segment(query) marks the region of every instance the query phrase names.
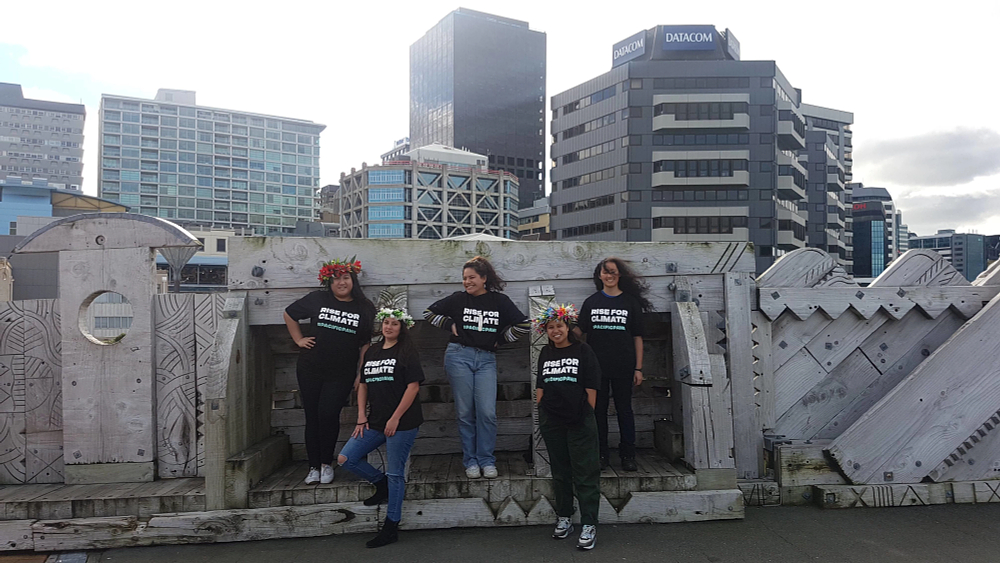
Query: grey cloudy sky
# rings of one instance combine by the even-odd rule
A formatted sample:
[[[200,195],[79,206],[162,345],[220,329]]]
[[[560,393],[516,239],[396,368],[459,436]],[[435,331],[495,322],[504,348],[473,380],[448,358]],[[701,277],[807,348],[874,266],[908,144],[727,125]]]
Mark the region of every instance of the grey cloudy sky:
[[[211,0],[144,3],[129,1],[52,1],[43,3],[11,0],[3,8],[6,24],[0,36],[0,80],[24,84],[27,96],[88,104],[85,192],[96,193],[97,113],[101,92],[151,98],[159,87],[197,90],[200,104],[315,120],[328,126],[322,137],[322,183],[337,183],[341,172],[377,158],[408,130],[408,46],[450,11],[461,6],[528,21],[533,29],[548,33],[548,96],[608,71],[612,44],[638,31],[660,24],[714,24],[719,30],[730,27],[741,42],[743,60],[774,60],[807,102],[855,113],[855,181],[888,188],[898,200],[910,228],[924,235],[943,227],[1000,233],[1000,174],[1000,112],[996,96],[997,38],[991,26],[1000,18],[1000,1],[954,1],[944,8],[880,0],[812,3],[723,1],[709,2],[540,2],[528,0],[444,2],[220,2]]]

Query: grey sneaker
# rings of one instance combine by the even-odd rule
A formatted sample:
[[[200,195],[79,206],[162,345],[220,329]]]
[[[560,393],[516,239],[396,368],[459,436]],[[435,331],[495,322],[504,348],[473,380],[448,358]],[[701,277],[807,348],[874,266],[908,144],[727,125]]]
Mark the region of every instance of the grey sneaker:
[[[592,525],[584,525],[580,534],[577,546],[579,549],[588,550],[593,549],[596,543],[596,526]]]
[[[558,539],[565,539],[575,530],[569,517],[558,517],[555,529],[552,535],[553,538]]]
[[[332,466],[328,465],[324,465],[321,467],[320,480],[320,484],[328,484],[333,482],[334,478],[334,470]]]
[[[467,478],[472,479],[477,479],[481,477],[480,468],[477,464],[466,468],[466,472]]]
[[[482,473],[484,478],[491,479],[496,479],[498,476],[498,471],[496,467],[492,465],[489,465],[482,467]]]
[[[314,468],[310,468],[310,469],[305,480],[305,484],[317,484],[320,480],[320,473],[318,469]]]

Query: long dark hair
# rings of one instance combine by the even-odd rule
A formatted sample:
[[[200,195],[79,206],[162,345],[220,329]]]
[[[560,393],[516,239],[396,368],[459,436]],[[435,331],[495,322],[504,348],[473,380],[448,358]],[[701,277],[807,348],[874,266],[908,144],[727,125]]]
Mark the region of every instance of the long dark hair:
[[[607,263],[612,263],[616,265],[619,275],[618,285],[621,290],[638,301],[643,312],[647,312],[652,310],[652,305],[647,296],[649,291],[649,287],[645,280],[632,269],[625,260],[615,257],[608,257],[598,263],[594,271],[593,278],[597,291],[603,290],[604,284],[600,276]]]
[[[351,298],[360,304],[361,310],[361,317],[359,326],[367,326],[371,327],[374,325],[375,307],[371,300],[366,296],[356,273],[352,272],[349,274],[352,281]],[[332,293],[331,282],[324,282],[324,288]]]
[[[489,261],[485,258],[481,256],[475,256],[463,265],[463,271],[467,268],[471,268],[480,276],[486,278],[486,282],[485,286],[488,291],[502,292],[506,285],[506,281],[500,276]]]
[[[400,347],[398,348],[400,356],[406,356],[412,353],[417,354],[417,350],[412,338],[409,333],[409,329],[404,321],[400,321],[400,332],[395,346]],[[381,323],[378,330],[381,342],[380,342],[379,346],[384,346],[385,338],[381,333]]]

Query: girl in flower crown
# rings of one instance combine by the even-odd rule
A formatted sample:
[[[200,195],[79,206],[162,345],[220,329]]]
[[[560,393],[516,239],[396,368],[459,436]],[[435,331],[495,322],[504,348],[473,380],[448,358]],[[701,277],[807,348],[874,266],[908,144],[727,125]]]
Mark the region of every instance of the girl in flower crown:
[[[375,485],[375,493],[363,503],[368,506],[374,506],[388,500],[388,508],[385,521],[378,535],[366,544],[370,548],[383,546],[397,541],[397,531],[405,489],[404,472],[408,457],[423,419],[418,395],[419,385],[424,379],[419,357],[407,331],[414,323],[412,317],[403,309],[382,308],[376,315],[376,321],[381,325],[382,341],[371,346],[365,353],[361,378],[357,391],[358,403],[358,420],[352,436],[339,455],[338,460],[341,465]],[[366,455],[385,443],[388,459],[385,474],[367,463]]]
[[[536,399],[538,406],[539,427],[548,451],[555,494],[557,521],[552,537],[562,540],[572,534],[573,494],[575,490],[581,513],[580,521],[583,527],[577,543],[578,548],[588,550],[595,546],[600,494],[600,475],[598,434],[594,408],[601,379],[601,368],[596,356],[588,345],[578,341],[572,330],[577,323],[578,315],[573,304],[551,306],[534,319],[535,330],[540,334],[548,336],[549,343],[540,351],[537,367]]]
[[[290,335],[300,349],[296,370],[300,394],[306,418],[305,439],[310,468],[305,480],[307,484],[332,482],[334,477],[332,464],[340,428],[340,412],[347,402],[359,375],[359,361],[370,342],[375,313],[374,307],[364,294],[357,276],[361,269],[361,262],[354,257],[348,260],[335,260],[322,264],[318,277],[323,289],[312,292],[288,306],[283,316]],[[299,321],[304,319],[312,319],[305,335]]]

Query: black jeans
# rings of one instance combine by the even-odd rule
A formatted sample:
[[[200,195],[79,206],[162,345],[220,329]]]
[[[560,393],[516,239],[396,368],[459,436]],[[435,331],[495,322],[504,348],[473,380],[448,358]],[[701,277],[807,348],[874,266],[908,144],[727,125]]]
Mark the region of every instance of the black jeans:
[[[340,416],[342,408],[346,405],[353,389],[354,377],[349,375],[332,376],[329,372],[319,374],[313,370],[299,366],[297,370],[297,377],[306,420],[305,429],[305,442],[310,468],[319,468],[321,464],[333,465],[335,449],[340,430]]]
[[[610,457],[608,441],[608,410],[611,398],[613,395],[619,426],[620,441],[619,448],[619,454],[621,458],[635,457],[635,425],[631,402],[633,386],[633,379],[629,377],[622,377],[608,378],[602,377],[602,383],[597,395],[595,412],[597,423],[600,453],[601,457]]]
[[[547,448],[551,468],[555,500],[555,511],[559,517],[569,517],[574,514],[573,497],[574,490],[579,503],[581,514],[581,525],[597,525],[600,500],[600,471],[595,436],[597,430],[595,422],[588,405],[586,414],[582,423],[572,427],[549,420],[543,408],[539,408],[539,427]]]

